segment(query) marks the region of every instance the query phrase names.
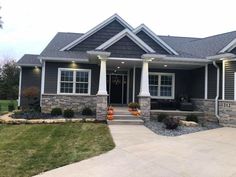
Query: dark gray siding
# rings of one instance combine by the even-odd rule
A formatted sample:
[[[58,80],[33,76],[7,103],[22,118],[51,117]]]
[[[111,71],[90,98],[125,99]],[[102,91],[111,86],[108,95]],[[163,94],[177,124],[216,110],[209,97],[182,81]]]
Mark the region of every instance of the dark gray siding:
[[[236,48],[234,48],[234,49],[229,52],[232,53],[236,54]]]
[[[111,52],[111,57],[129,58],[141,58],[141,55],[147,53],[142,49],[129,38],[129,37],[126,36],[124,37],[108,48],[107,49],[106,51]]]
[[[40,92],[41,88],[41,68],[29,67],[22,67],[22,73],[21,90],[21,97],[20,106],[24,107],[25,105],[26,107],[27,102],[26,98],[23,97],[22,94],[25,89],[31,87],[37,87],[39,90]]]
[[[143,31],[139,31],[141,32],[137,33],[137,36],[140,38],[154,50],[157,52],[155,53],[162,54],[169,54],[166,50],[157,43],[144,32]]]
[[[205,78],[205,68],[203,67],[201,68],[195,69],[191,71],[191,80],[190,89],[191,87],[190,93],[190,97],[193,98],[204,98]]]
[[[58,72],[58,68],[69,68],[80,69],[78,68],[85,69],[91,69],[91,95],[96,95],[98,90],[99,78],[99,72],[100,70],[98,65],[88,64],[84,64],[62,63],[50,62],[46,62],[45,67],[45,88],[44,92],[47,93],[57,93],[57,86]]]
[[[97,47],[109,39],[123,30],[125,28],[116,20],[115,20],[109,24],[92,35],[74,47],[70,50],[79,51],[86,51],[95,49]]]
[[[234,100],[234,72],[236,72],[236,62],[234,61],[226,61],[225,64],[225,99],[228,100]]]
[[[217,69],[213,66],[215,65],[210,64],[209,66],[208,64],[208,99],[214,99],[216,97],[217,79]],[[221,99],[222,93],[222,64],[218,64],[218,65],[220,69],[220,86],[219,95],[219,99]]]

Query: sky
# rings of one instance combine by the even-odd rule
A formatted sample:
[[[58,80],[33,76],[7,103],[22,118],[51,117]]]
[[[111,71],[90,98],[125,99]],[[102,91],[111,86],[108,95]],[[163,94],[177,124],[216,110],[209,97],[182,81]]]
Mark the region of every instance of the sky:
[[[17,60],[26,53],[31,54],[40,54],[41,52],[57,32],[73,32],[84,33],[111,16],[115,13],[118,14],[132,26],[135,27],[143,23],[153,30],[156,34],[161,35],[203,37],[236,30],[236,21],[235,4],[234,0],[112,0],[36,0],[0,0],[1,9],[0,14],[4,22],[3,29],[0,29],[0,60],[12,58]]]

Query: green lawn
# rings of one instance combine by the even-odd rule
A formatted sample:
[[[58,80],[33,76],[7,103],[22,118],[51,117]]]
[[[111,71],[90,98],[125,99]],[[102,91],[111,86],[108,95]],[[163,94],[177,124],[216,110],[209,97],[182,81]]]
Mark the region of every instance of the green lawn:
[[[106,124],[96,123],[67,123],[65,124],[43,125],[0,125],[0,177],[26,177],[38,174],[38,173],[52,169],[85,159],[108,151],[114,148],[114,144],[108,128]]]
[[[14,103],[16,109],[17,107],[17,101],[15,100],[0,100],[0,116],[2,112],[3,113],[8,111],[8,104],[12,102]]]

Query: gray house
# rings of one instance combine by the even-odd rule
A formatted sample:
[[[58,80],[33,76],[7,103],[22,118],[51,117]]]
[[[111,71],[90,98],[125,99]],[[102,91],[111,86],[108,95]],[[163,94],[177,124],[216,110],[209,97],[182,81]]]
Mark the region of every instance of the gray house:
[[[21,68],[19,94],[19,106],[24,106],[26,103],[22,94],[23,90],[32,86],[38,87],[40,91],[40,98],[41,110],[44,112],[50,112],[53,107],[70,108],[80,112],[83,107],[88,106],[95,110],[97,119],[105,119],[107,105],[126,105],[130,102],[139,102],[142,116],[145,118],[150,118],[150,108],[159,109],[152,105],[162,105],[156,103],[174,103],[178,100],[183,97],[187,98],[187,101],[193,103],[196,110],[203,111],[206,116],[211,116],[216,117],[223,121],[228,122],[232,121],[236,115],[236,64],[235,59],[236,55],[236,31],[203,38],[163,36],[156,35],[153,31],[143,24],[142,24],[135,29],[119,16],[116,14],[109,18],[85,33],[58,33],[45,48],[40,55],[25,55],[17,62]]]

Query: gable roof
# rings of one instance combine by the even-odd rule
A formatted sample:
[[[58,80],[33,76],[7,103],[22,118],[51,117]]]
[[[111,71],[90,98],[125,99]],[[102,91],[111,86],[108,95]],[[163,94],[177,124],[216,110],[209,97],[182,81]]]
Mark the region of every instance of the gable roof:
[[[59,50],[63,51],[68,50],[72,48],[73,47],[86,39],[90,36],[98,31],[113,21],[116,20],[122,25],[126,28],[130,30],[133,30],[133,27],[131,26],[117,14],[115,14],[113,15],[101,23],[90,30],[84,34]]]
[[[38,57],[39,55],[30,54],[26,54],[22,56],[17,63],[19,66],[41,66],[41,65],[40,61]]]
[[[167,52],[171,54],[178,55],[178,53],[166,43],[159,37],[150,29],[146,26],[147,25],[142,24],[141,25],[134,29],[133,32],[136,34],[140,32],[141,31],[145,32],[146,34],[158,44],[164,48]]]
[[[121,39],[126,36],[128,37],[141,48],[148,53],[155,53],[155,51],[149,46],[144,42],[137,36],[130,31],[131,30],[125,29],[119,33],[111,38],[107,41],[96,48],[96,50],[104,50],[106,49]]]

